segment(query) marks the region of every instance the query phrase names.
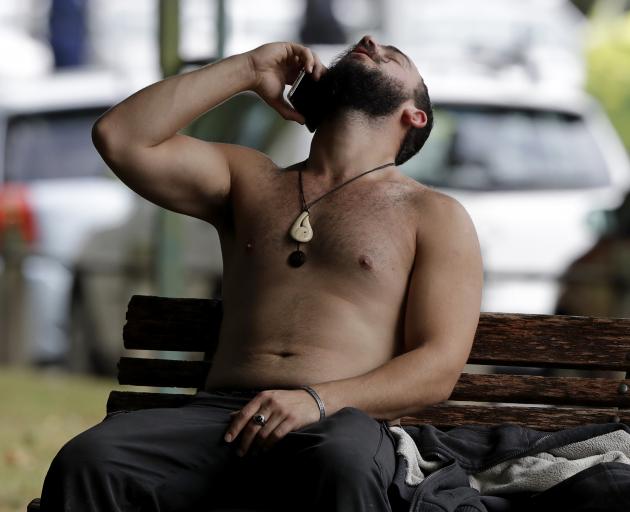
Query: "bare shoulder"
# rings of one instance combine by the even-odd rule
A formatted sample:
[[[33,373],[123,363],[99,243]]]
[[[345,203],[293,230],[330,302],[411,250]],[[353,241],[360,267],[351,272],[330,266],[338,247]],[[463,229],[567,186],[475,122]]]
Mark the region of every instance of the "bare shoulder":
[[[455,197],[443,192],[422,184],[411,178],[405,177],[407,193],[406,210],[411,220],[415,223],[418,247],[451,247],[458,246],[474,253],[480,253],[478,237],[472,217],[463,205]]]
[[[229,163],[230,171],[232,178],[238,179],[240,173],[245,172],[249,170],[262,168],[277,167],[268,155],[258,150],[245,146],[228,143],[211,143],[219,148],[224,154]]]
[[[463,205],[454,197],[448,194],[417,182],[410,178],[408,179],[413,183],[409,185],[410,194],[408,193],[410,214],[417,219],[418,228],[423,232],[435,230],[442,230],[445,228],[474,229],[473,221],[469,213]]]
[[[468,212],[462,204],[454,197],[446,193],[427,187],[420,200],[423,214],[431,220],[448,225],[452,223],[472,223],[472,220]]]

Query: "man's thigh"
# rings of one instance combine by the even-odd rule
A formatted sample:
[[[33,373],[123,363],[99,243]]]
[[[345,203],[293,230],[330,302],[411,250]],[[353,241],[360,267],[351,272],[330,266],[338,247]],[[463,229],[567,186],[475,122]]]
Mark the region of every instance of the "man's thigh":
[[[117,494],[111,499],[132,503],[158,504],[162,510],[189,510],[190,504],[221,502],[226,482],[233,480],[231,475],[238,472],[240,460],[231,444],[226,443],[223,438],[231,419],[230,413],[246,404],[253,395],[232,395],[200,394],[191,404],[176,408],[159,408],[136,411],[120,411],[109,415],[100,423],[75,437],[64,446],[53,462],[45,483],[43,497],[55,502],[57,489],[79,489],[74,482],[85,481],[85,475],[90,475],[91,489],[76,490],[87,494],[99,491],[94,489],[103,482]]]
[[[367,484],[379,488],[386,494],[394,476],[396,461],[394,439],[388,431],[386,422],[377,420],[356,408],[346,407],[321,421],[289,433],[265,454],[251,457],[251,467],[264,479],[268,488],[285,491],[275,495],[284,497],[282,505],[304,504],[303,510],[307,510],[306,504],[319,501],[318,491],[322,490],[329,494],[338,488],[342,494],[365,493]]]

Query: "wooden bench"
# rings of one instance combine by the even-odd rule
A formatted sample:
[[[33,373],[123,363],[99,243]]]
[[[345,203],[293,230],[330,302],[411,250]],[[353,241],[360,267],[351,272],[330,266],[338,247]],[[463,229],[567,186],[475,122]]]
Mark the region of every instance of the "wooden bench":
[[[481,313],[469,361],[448,402],[428,408],[401,420],[403,425],[426,423],[445,428],[466,424],[488,425],[509,422],[537,429],[551,431],[589,423],[630,422],[630,319],[555,315],[492,313]],[[125,349],[159,352],[152,357],[120,357],[118,383],[125,385],[179,389],[177,393],[133,391],[112,391],[107,402],[107,412],[155,407],[173,407],[186,403],[194,392],[203,387],[217,343],[222,315],[222,301],[217,299],[192,299],[134,295],[129,302],[123,336]],[[527,368],[543,368],[548,375],[528,375]],[[32,500],[28,512],[39,511],[39,500]],[[169,351],[178,357],[165,358],[163,353]],[[514,367],[517,372],[494,373]],[[489,367],[489,373],[481,373],[484,366]],[[565,374],[577,371],[579,376]]]

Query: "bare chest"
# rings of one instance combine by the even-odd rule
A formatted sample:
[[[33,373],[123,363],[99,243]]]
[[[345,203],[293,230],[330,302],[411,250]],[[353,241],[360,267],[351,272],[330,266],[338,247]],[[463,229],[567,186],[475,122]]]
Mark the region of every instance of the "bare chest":
[[[347,275],[359,274],[376,278],[409,273],[415,253],[415,218],[407,210],[409,190],[404,184],[393,182],[368,182],[360,183],[359,179],[329,194],[309,208],[309,221],[313,231],[312,240],[299,246],[306,254],[309,265]],[[297,171],[271,172],[246,184],[241,182],[233,193],[234,241],[234,256],[248,258],[252,267],[264,266],[268,268],[289,269],[287,258],[297,247],[297,243],[290,235],[290,229],[302,210],[300,201]],[[325,194],[328,190],[304,187],[305,199],[308,204]]]

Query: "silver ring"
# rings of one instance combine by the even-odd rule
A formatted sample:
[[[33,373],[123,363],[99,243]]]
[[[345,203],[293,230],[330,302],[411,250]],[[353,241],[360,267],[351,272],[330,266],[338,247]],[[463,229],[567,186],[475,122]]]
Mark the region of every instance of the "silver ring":
[[[258,424],[256,425],[264,426],[266,422],[266,419],[264,415],[260,414],[256,414],[253,418],[254,423]]]

